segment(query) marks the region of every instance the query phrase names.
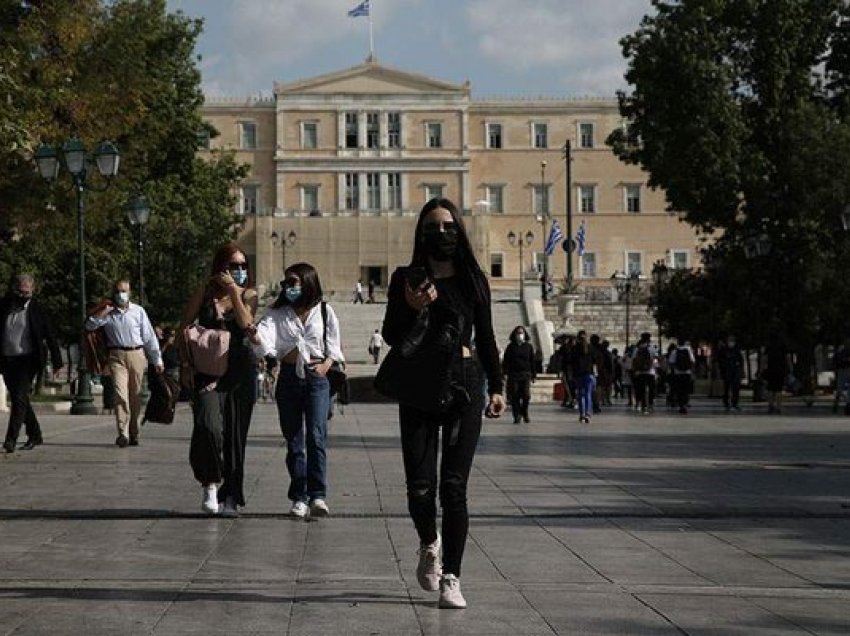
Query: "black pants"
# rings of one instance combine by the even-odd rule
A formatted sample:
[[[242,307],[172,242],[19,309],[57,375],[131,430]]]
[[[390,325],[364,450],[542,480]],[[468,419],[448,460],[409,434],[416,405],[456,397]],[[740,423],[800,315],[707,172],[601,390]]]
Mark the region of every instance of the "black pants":
[[[402,449],[407,489],[408,509],[422,543],[430,545],[436,538],[436,500],[438,489],[437,467],[438,447],[442,430],[442,458],[439,469],[439,495],[442,512],[443,572],[460,576],[462,559],[468,532],[467,483],[481,428],[481,415],[483,408],[483,389],[480,368],[476,359],[464,359],[463,369],[464,384],[473,401],[461,411],[459,422],[452,416],[436,416],[412,407],[400,405],[399,412]],[[458,426],[456,442],[452,443],[451,427]]]
[[[636,402],[643,409],[648,409],[654,406],[656,387],[656,379],[653,374],[645,373],[636,373],[634,376],[634,386]]]
[[[526,375],[519,376],[510,376],[507,383],[508,389],[508,396],[511,406],[514,422],[519,422],[521,418],[529,419],[528,411],[530,400],[530,377]]]
[[[691,391],[692,379],[690,373],[682,373],[680,374],[674,374],[671,379],[671,387],[676,405],[680,408],[687,408],[689,401]]]
[[[10,415],[5,440],[13,442],[17,441],[22,425],[25,425],[28,439],[33,440],[42,440],[42,434],[39,423],[31,405],[30,398],[33,382],[39,371],[37,357],[30,355],[12,356],[5,358],[3,377],[9,393],[10,407]]]
[[[736,378],[732,379],[724,379],[723,384],[723,403],[726,408],[738,408],[741,383],[740,379]]]
[[[224,385],[228,388],[198,391],[199,387],[203,386],[201,376],[196,376],[196,390],[192,398],[194,422],[190,445],[190,462],[195,478],[203,485],[222,483],[218,491],[218,501],[224,501],[227,496],[232,496],[238,506],[245,506],[243,486],[245,450],[255,396],[255,384],[247,369],[244,374],[244,381],[235,385]]]

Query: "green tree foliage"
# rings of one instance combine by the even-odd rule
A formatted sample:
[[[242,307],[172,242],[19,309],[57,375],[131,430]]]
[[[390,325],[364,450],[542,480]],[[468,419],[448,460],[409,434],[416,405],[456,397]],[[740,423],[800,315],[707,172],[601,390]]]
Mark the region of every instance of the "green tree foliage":
[[[629,124],[608,139],[617,156],[649,171],[649,185],[664,188],[670,209],[711,239],[714,268],[680,277],[676,293],[690,291],[698,300],[710,292],[716,315],[722,308],[724,316],[713,324],[749,337],[752,343],[764,342],[768,331],[779,330],[798,351],[806,349],[819,339],[835,340],[849,326],[840,324],[836,307],[848,294],[847,260],[848,238],[841,228],[840,213],[850,200],[850,10],[842,0],[684,0],[673,2],[654,1],[655,14],[644,18],[639,29],[621,41],[631,90],[619,95],[621,113]],[[699,314],[692,326],[677,325],[690,335],[711,336]],[[753,247],[759,237],[768,239],[771,251],[755,253]],[[658,312],[672,322],[673,307],[658,307]],[[687,295],[675,296],[680,311],[687,302]]]
[[[94,191],[104,184],[91,166],[86,203],[87,288],[90,301],[108,292],[112,281],[125,276],[137,285],[136,242],[126,214],[127,201],[135,194],[145,194],[151,205],[151,220],[145,228],[145,288],[149,311],[155,321],[177,321],[188,294],[197,284],[217,245],[235,236],[238,220],[233,211],[235,186],[248,170],[236,164],[231,153],[215,153],[203,160],[197,157],[199,131],[214,132],[199,116],[203,100],[195,46],[202,24],[181,14],[167,14],[165,0],[58,0],[25,2],[0,0],[0,96],[10,108],[0,110],[0,281],[5,281],[15,268],[33,270],[66,338],[73,339],[79,327],[75,198],[65,171],[53,187],[45,183],[34,170],[32,151],[42,142],[58,144],[76,135],[92,150],[103,139],[111,139],[121,151],[120,173],[106,192]]]

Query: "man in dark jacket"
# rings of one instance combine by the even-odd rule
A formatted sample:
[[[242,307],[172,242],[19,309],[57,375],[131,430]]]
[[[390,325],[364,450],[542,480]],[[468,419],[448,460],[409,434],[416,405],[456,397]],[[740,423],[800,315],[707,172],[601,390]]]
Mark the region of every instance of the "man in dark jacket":
[[[723,403],[726,410],[734,409],[739,412],[739,403],[740,389],[745,367],[745,363],[743,354],[737,343],[734,335],[730,334],[725,341],[719,348],[717,355],[718,366],[723,383]]]
[[[44,369],[49,351],[54,373],[63,367],[60,349],[56,341],[44,307],[33,296],[34,278],[28,274],[18,274],[11,282],[8,293],[0,302],[0,371],[10,394],[11,408],[10,417],[3,447],[8,454],[14,452],[21,426],[25,423],[27,439],[22,449],[30,450],[43,442],[41,429],[30,402],[33,381]]]
[[[521,326],[517,326],[511,333],[510,342],[505,351],[502,364],[503,372],[507,377],[508,394],[512,410],[514,423],[519,425],[521,417],[527,424],[530,420],[528,410],[530,399],[530,383],[536,379],[535,350],[529,342],[525,329]]]

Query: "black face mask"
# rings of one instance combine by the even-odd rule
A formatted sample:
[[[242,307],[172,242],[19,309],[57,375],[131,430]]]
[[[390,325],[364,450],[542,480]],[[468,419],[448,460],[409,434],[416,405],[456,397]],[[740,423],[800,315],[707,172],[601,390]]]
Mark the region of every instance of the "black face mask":
[[[458,242],[458,235],[456,230],[450,230],[441,232],[428,232],[423,234],[423,242],[427,255],[436,260],[443,261],[451,260],[457,252]]]

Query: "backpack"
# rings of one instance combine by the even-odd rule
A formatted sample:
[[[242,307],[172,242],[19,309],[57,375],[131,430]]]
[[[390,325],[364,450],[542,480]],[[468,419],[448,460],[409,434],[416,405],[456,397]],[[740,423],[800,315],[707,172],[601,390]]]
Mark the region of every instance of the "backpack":
[[[151,391],[145,411],[142,424],[149,422],[164,424],[169,424],[173,423],[177,400],[180,393],[180,388],[177,381],[165,373],[159,373],[150,375],[151,380],[150,387]]]
[[[690,352],[686,347],[681,347],[677,349],[676,354],[675,368],[677,371],[686,372],[691,371],[693,367],[693,361],[691,357]]]
[[[652,367],[652,356],[648,345],[642,345],[637,348],[634,359],[633,358],[632,368],[633,372],[640,373],[645,373],[651,371]]]

